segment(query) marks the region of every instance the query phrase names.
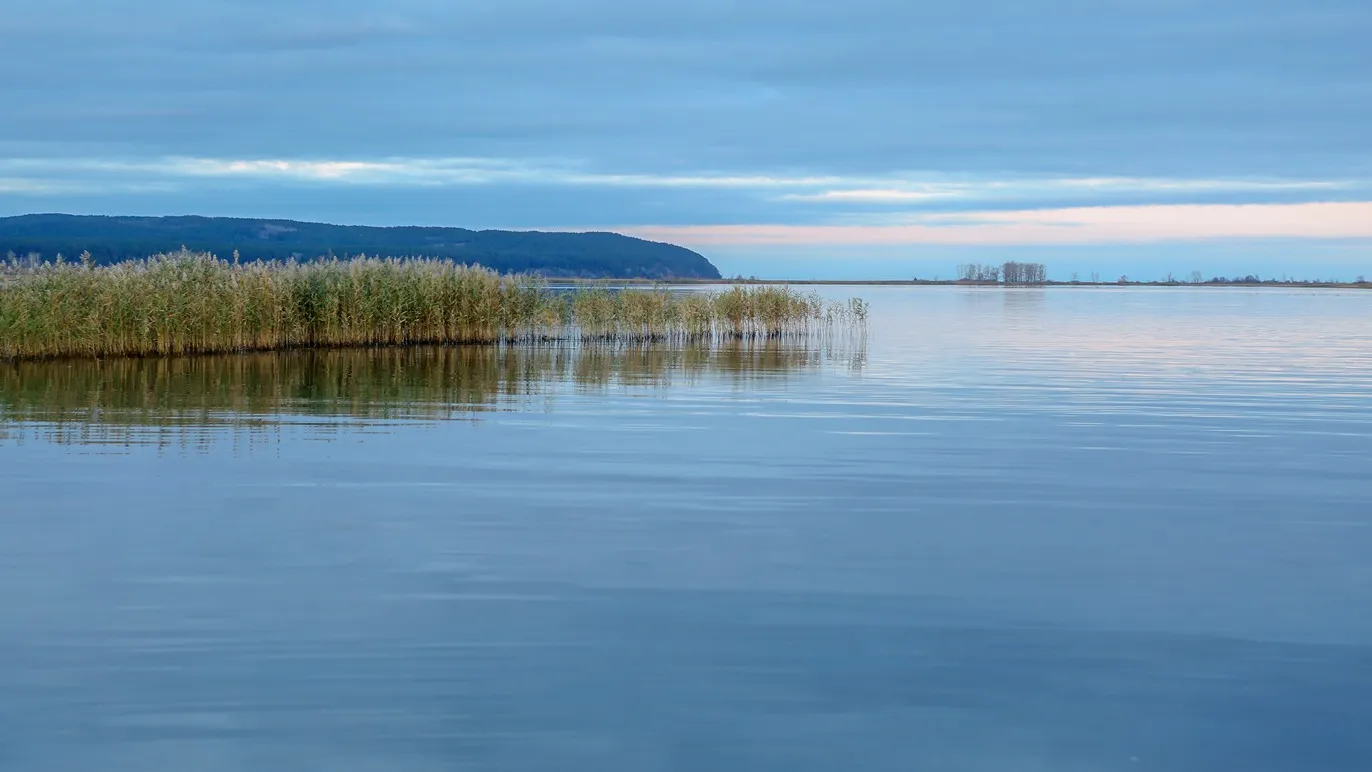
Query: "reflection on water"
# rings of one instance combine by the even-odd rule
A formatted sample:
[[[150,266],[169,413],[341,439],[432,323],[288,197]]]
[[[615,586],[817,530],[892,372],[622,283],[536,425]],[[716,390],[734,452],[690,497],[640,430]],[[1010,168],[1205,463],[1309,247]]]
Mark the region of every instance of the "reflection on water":
[[[202,442],[214,437],[213,429],[259,430],[284,422],[311,425],[319,431],[345,430],[332,418],[373,421],[475,418],[490,410],[545,409],[565,389],[594,390],[617,386],[659,389],[697,384],[707,378],[739,388],[816,369],[822,361],[842,360],[850,369],[861,369],[865,354],[860,338],[837,346],[831,341],[727,342],[709,345],[525,345],[310,350],[195,357],[0,363],[0,439],[31,435],[70,444]]]
[[[873,308],[866,347],[544,348],[339,351],[219,358],[0,366],[0,553],[0,770],[124,772],[542,770],[781,772],[968,770],[972,772],[1365,772],[1372,769],[1372,315],[1372,294],[1272,290],[864,288]]]

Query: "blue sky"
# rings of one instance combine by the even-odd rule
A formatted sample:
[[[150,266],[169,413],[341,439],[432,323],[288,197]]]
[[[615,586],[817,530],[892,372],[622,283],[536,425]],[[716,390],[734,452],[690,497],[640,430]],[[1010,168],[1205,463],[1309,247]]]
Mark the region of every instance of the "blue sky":
[[[1040,258],[1062,279],[1072,271],[1153,278],[1169,271],[1329,277],[1372,272],[1372,2],[1348,0],[1273,3],[1229,0],[879,2],[875,0],[648,3],[625,0],[364,3],[347,0],[156,1],[7,0],[0,21],[0,76],[8,117],[0,123],[0,215],[33,212],[236,215],[369,224],[437,224],[480,228],[613,229],[685,244],[711,257],[725,272],[787,277],[948,277],[959,261]]]

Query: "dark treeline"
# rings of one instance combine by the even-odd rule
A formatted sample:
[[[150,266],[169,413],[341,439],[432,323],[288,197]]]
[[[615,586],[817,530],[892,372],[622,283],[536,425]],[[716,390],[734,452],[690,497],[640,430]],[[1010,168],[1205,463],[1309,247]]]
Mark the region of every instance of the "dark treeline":
[[[1169,272],[1160,279],[1137,279],[1124,274],[1115,279],[1102,279],[1099,273],[1093,272],[1084,278],[1074,271],[1068,281],[1049,281],[1045,264],[1009,261],[1001,264],[966,263],[957,266],[957,279],[952,283],[970,283],[1015,286],[1070,285],[1099,285],[1103,284],[1124,285],[1224,285],[1331,286],[1368,285],[1365,275],[1359,275],[1351,282],[1339,279],[1296,279],[1283,276],[1262,278],[1254,274],[1230,277],[1216,275],[1208,278],[1200,271],[1192,271],[1183,278]]]
[[[348,226],[293,221],[206,217],[116,217],[43,214],[0,218],[0,258],[9,255],[26,262],[55,261],[59,254],[72,261],[85,252],[98,265],[145,258],[186,248],[224,257],[237,253],[243,261],[311,260],[323,256],[387,255],[436,257],[510,273],[536,273],[553,277],[618,278],[719,278],[719,272],[704,256],[683,247],[611,233],[577,233],[474,230],[446,227],[382,227]]]
[[[1041,285],[1047,283],[1047,273],[1045,264],[1010,261],[999,265],[972,263],[958,265],[958,280],[982,283],[1003,283],[1007,285]]]
[[[1209,284],[1232,284],[1236,285],[1253,284],[1308,285],[1312,286],[1319,285],[1340,284],[1347,283],[1337,279],[1318,280],[1306,279],[1276,278],[1272,277],[1261,279],[1255,275],[1247,275],[1243,277],[1232,277],[1214,276],[1203,282]],[[1366,284],[1367,280],[1362,274],[1354,279],[1353,284]]]
[[[1230,277],[1215,275],[1207,279],[1201,271],[1193,271],[1186,277],[1178,277],[1170,271],[1164,279],[1152,280],[1138,280],[1125,275],[1120,276],[1114,283],[1122,285],[1264,285],[1291,286],[1343,286],[1351,284],[1360,285],[1368,284],[1364,275],[1359,275],[1351,282],[1337,278],[1323,279],[1297,279],[1284,276],[1280,278],[1274,277],[1262,278],[1255,274]],[[1072,283],[1078,283],[1074,273]],[[1099,283],[1094,277],[1091,283]]]

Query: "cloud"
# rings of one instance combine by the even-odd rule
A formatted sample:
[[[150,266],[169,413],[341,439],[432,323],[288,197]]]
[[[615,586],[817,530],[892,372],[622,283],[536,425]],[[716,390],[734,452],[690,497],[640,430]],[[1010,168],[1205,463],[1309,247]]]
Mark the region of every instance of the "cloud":
[[[945,174],[1226,178],[1260,176],[1300,179],[1372,175],[1372,80],[1366,78],[1372,7],[1361,0],[1257,4],[1232,0],[1065,4],[1051,0],[975,0],[954,4],[923,0],[759,0],[752,2],[637,3],[626,0],[515,0],[487,4],[397,0],[384,8],[359,0],[193,1],[116,4],[91,0],[8,0],[1,20],[0,81],[10,113],[26,119],[0,124],[0,144],[23,144],[33,156],[268,158],[500,157],[580,159],[592,168],[661,176],[859,177],[912,169]]]
[[[1114,244],[1229,239],[1372,239],[1372,201],[1285,204],[1128,206],[929,214],[891,225],[806,225],[628,226],[623,231],[648,239],[670,241],[690,246],[863,245],[951,245],[962,246]]]
[[[745,188],[755,189],[809,187],[842,184],[846,181],[840,177],[805,177],[711,174],[642,174],[586,171],[583,164],[570,161],[544,163],[503,159],[457,158],[396,158],[377,161],[312,160],[235,160],[192,158],[174,158],[141,166],[145,171],[174,176],[218,176],[288,178],[304,181],[324,180],[384,185],[424,184],[479,185],[498,183],[530,183],[575,186],[664,188]]]
[[[1286,180],[1101,177],[1089,178],[1026,176],[1008,178],[890,173],[880,176],[697,173],[688,175],[592,170],[584,160],[477,158],[473,157],[349,159],[172,157],[150,159],[32,158],[0,159],[0,169],[57,177],[105,176],[146,177],[169,181],[202,178],[234,178],[242,180],[345,183],[382,186],[528,184],[601,187],[729,189],[750,190],[778,201],[850,204],[908,204],[944,200],[1026,200],[1048,197],[1163,193],[1173,196],[1216,193],[1314,193],[1356,189],[1366,184],[1357,180]]]
[[[937,189],[926,189],[918,190],[881,188],[875,189],[865,188],[826,190],[816,193],[790,194],[783,196],[784,200],[797,201],[828,202],[893,203],[904,203],[963,197],[966,192],[966,188],[954,186],[947,186]]]
[[[26,194],[53,195],[72,191],[76,187],[39,179],[31,179],[12,177],[0,177],[0,194]]]
[[[1359,183],[1347,180],[1262,180],[1240,179],[1158,179],[1125,177],[1105,178],[1060,178],[1031,177],[1016,179],[981,179],[958,182],[929,182],[886,180],[902,187],[866,188],[857,187],[826,189],[818,192],[785,194],[781,199],[791,201],[874,204],[906,204],[943,200],[1014,200],[1062,196],[1085,196],[1164,193],[1176,195],[1199,194],[1275,193],[1313,191],[1331,191],[1358,187]],[[850,185],[867,184],[866,180],[849,180]]]

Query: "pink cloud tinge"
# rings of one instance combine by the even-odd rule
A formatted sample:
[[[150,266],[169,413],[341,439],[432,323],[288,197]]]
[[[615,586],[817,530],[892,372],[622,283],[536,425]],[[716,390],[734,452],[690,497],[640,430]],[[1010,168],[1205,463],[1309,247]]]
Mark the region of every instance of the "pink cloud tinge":
[[[694,245],[917,245],[1035,245],[1155,242],[1185,240],[1290,238],[1301,239],[1345,239],[1372,238],[1372,202],[1329,202],[1321,203],[1220,205],[1214,204],[1155,205],[922,214],[898,223],[867,225],[785,225],[763,224],[662,226],[623,226],[616,230],[647,239]]]

